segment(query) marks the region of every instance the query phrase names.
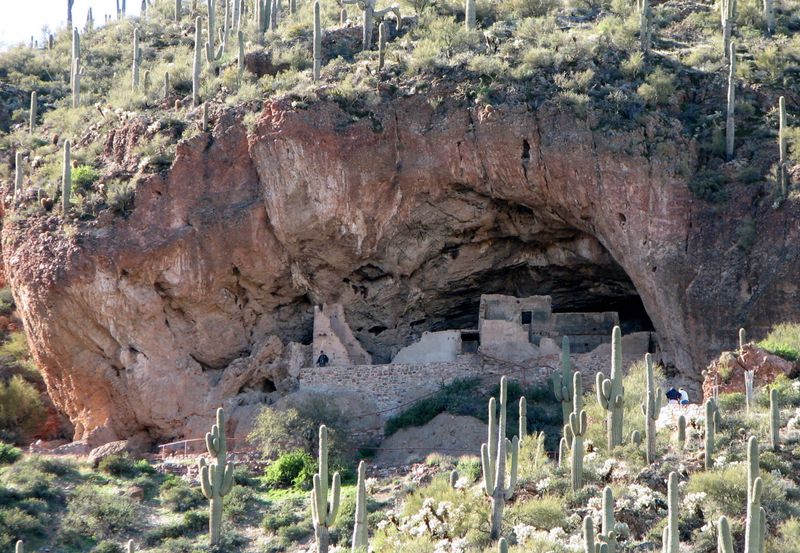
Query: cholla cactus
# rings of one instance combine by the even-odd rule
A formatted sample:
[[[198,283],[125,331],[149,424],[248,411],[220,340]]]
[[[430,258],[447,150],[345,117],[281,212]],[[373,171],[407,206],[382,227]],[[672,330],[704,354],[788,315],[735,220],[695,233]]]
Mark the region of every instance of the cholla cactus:
[[[679,449],[682,450],[684,449],[686,440],[686,419],[684,415],[680,415],[677,420],[677,424],[676,441]]]
[[[617,548],[617,534],[614,528],[615,526],[614,515],[613,492],[609,486],[606,486],[603,491],[602,500],[602,533],[598,534],[598,538],[607,548],[608,553],[615,553]]]
[[[656,453],[656,424],[661,410],[662,394],[661,390],[656,388],[655,384],[653,363],[651,354],[647,353],[645,357],[646,369],[646,393],[644,402],[641,407],[646,421],[645,431],[646,437],[646,459],[649,464],[654,461]]]
[[[393,5],[381,10],[376,10],[376,0],[342,0],[342,4],[355,4],[363,11],[363,20],[362,49],[365,51],[371,48],[374,25],[374,18],[383,16],[390,12],[394,12],[396,19],[396,30],[400,29],[402,22],[400,11],[398,5]]]
[[[141,54],[141,49],[139,45],[139,30],[134,28],[133,39],[133,50],[132,73],[132,89],[137,91],[139,85]]]
[[[501,532],[503,512],[506,501],[512,497],[516,486],[519,445],[519,440],[517,436],[510,442],[506,437],[507,397],[507,381],[504,375],[500,383],[500,393],[499,424],[495,398],[490,398],[489,405],[488,442],[481,445],[481,458],[485,493],[491,498],[492,507],[490,537],[494,540],[499,538]],[[508,487],[505,486],[506,478],[506,458],[509,453],[511,458],[511,464]]]
[[[610,450],[623,443],[624,393],[622,367],[621,338],[621,331],[619,326],[615,326],[612,333],[612,362],[610,378],[605,378],[601,372],[596,374],[596,393],[599,404],[607,411],[607,433],[608,449]]]
[[[209,529],[210,545],[218,545],[221,534],[222,519],[223,497],[229,493],[233,485],[234,464],[227,461],[227,445],[225,431],[225,418],[223,408],[218,408],[216,415],[216,423],[212,427],[211,432],[206,433],[205,438],[206,447],[209,455],[216,458],[216,462],[212,464],[207,464],[205,458],[201,457],[199,461],[201,490],[203,494],[209,501]]]
[[[726,160],[733,160],[735,140],[735,74],[736,68],[735,43],[731,42],[729,48],[729,70],[727,100],[726,127]],[[732,3],[735,0],[728,0]]]
[[[327,553],[330,539],[329,534],[329,527],[335,520],[339,509],[341,484],[339,472],[334,473],[331,485],[332,498],[329,504],[328,499],[328,440],[327,429],[325,425],[321,425],[319,431],[318,473],[313,476],[313,487],[311,496],[312,518],[317,548],[317,553]]]
[[[202,31],[201,18],[197,17],[195,20],[195,35],[194,52],[192,76],[192,102],[195,107],[199,105],[200,93],[200,80],[202,41]]]
[[[315,0],[313,8],[314,12],[313,46],[313,80],[318,81],[320,77],[322,57],[322,34],[320,8],[319,0]]]
[[[715,421],[714,423],[716,405],[713,399],[708,399],[705,403],[705,426],[704,449],[704,467],[707,471],[713,468],[713,457],[715,441]]]
[[[352,551],[355,553],[362,551],[366,552],[368,548],[368,534],[367,519],[365,474],[366,466],[363,460],[358,465],[358,477],[356,497],[356,502],[355,521],[352,540]],[[451,485],[455,486],[452,483],[452,473],[451,476]]]
[[[778,451],[780,448],[779,432],[780,428],[780,408],[777,388],[772,388],[769,395],[770,403],[770,446],[774,451]]]
[[[553,391],[557,401],[561,402],[563,424],[568,424],[570,415],[573,411],[573,399],[574,395],[572,387],[574,371],[571,370],[569,352],[570,354],[570,344],[568,336],[562,337],[561,364],[561,372],[554,372],[552,376],[552,383]]]
[[[678,477],[677,473],[673,471],[669,473],[668,482],[668,491],[667,495],[668,503],[668,524],[664,532],[665,539],[663,545],[663,553],[679,553],[680,549],[679,532],[678,520],[679,516]]]
[[[71,145],[69,139],[64,142],[63,158],[62,189],[62,209],[64,216],[68,213],[70,205],[71,181],[71,150],[70,152]]]

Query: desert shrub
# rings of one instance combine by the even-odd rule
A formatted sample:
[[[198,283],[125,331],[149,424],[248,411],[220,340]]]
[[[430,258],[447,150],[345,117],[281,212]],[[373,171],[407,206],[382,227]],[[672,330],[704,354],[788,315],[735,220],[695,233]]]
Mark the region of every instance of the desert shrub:
[[[640,51],[632,52],[627,59],[621,62],[620,69],[625,76],[629,78],[638,78],[644,67],[644,54]]]
[[[266,468],[264,483],[272,487],[282,488],[295,487],[299,488],[306,487],[311,480],[316,469],[316,463],[313,457],[307,452],[300,450],[282,454]]]
[[[123,553],[123,548],[118,544],[112,541],[103,540],[96,545],[91,551],[91,553]]]
[[[458,458],[456,465],[456,469],[460,478],[464,478],[471,483],[477,481],[482,474],[482,468],[480,459],[475,456],[464,455]]]
[[[240,522],[245,519],[249,511],[256,500],[255,492],[251,488],[235,485],[230,492],[225,498],[223,508],[225,516],[229,519],[235,522]]]
[[[96,540],[100,540],[123,537],[135,529],[139,516],[137,506],[130,498],[117,495],[114,492],[98,489],[89,485],[81,485],[76,487],[69,497],[66,512],[61,527],[62,536],[69,543],[80,542],[81,537],[90,537]]]
[[[703,200],[713,203],[723,202],[729,197],[725,187],[726,181],[725,175],[717,171],[709,170],[704,170],[697,173],[689,183],[689,189],[695,196]]]
[[[356,508],[356,488],[350,488],[342,493],[339,513],[334,524],[331,528],[331,539],[332,543],[347,547],[353,532]],[[377,511],[382,505],[367,494],[367,503],[366,507],[368,515]]]
[[[666,71],[662,67],[657,67],[654,71],[649,74],[643,84],[638,87],[637,92],[648,105],[657,106],[667,104],[673,99],[676,88],[674,80],[674,76]]]
[[[521,481],[536,481],[543,477],[549,469],[548,457],[545,448],[545,434],[540,432],[528,436],[521,446],[519,454],[519,477]]]
[[[200,490],[196,487],[191,487],[181,479],[173,478],[166,481],[161,485],[160,492],[161,503],[174,512],[184,512],[194,508],[202,504],[205,499]]]
[[[179,538],[187,535],[196,534],[208,527],[208,512],[201,510],[190,511],[185,513],[180,521],[150,529],[144,535],[142,539],[143,543],[149,547],[155,546],[167,540]]]
[[[0,290],[0,315],[7,316],[12,313],[15,308],[15,304],[12,293],[10,288],[4,288]]]
[[[156,473],[156,469],[145,459],[140,459],[135,461],[133,465],[134,470],[140,474],[151,475]]]
[[[114,213],[125,216],[133,210],[135,195],[135,184],[131,181],[112,181],[107,184],[107,204],[109,209]]]
[[[22,439],[38,427],[45,415],[45,410],[40,398],[39,392],[32,385],[19,375],[15,375],[7,382],[0,381],[0,437],[10,441],[17,441]]]
[[[17,507],[12,507],[8,508],[0,508],[0,549],[10,551],[17,539],[29,540],[33,538],[44,534],[46,527],[44,520],[25,511]]]
[[[508,519],[511,524],[524,524],[535,527],[542,530],[549,530],[556,527],[564,527],[566,524],[566,515],[564,509],[564,499],[553,495],[547,495],[537,498],[532,498],[526,501],[515,503],[508,511]]]
[[[262,521],[262,526],[266,532],[273,533],[278,532],[281,528],[293,525],[305,518],[305,511],[300,512],[303,508],[303,501],[297,498],[282,501],[277,504],[269,504]]]
[[[428,423],[439,414],[445,412],[462,415],[476,415],[479,407],[478,379],[459,379],[441,387],[436,393],[415,403],[403,412],[389,419],[385,427],[385,434],[389,436],[402,428],[413,426],[421,426]]]
[[[777,536],[772,537],[768,543],[767,551],[778,552],[784,552],[795,551],[800,541],[800,519],[793,517],[782,522],[779,526]]]
[[[17,461],[23,452],[18,448],[13,446],[13,445],[2,442],[0,442],[0,465],[5,464],[12,464]]]
[[[304,540],[313,534],[313,523],[309,520],[302,520],[300,522],[279,528],[277,532],[278,535],[282,544],[286,547],[293,543],[299,542]]]
[[[100,177],[99,171],[93,167],[88,165],[80,165],[72,170],[72,191],[76,194],[85,194],[90,190],[92,186]]]
[[[130,477],[136,474],[136,470],[134,467],[134,463],[128,455],[118,455],[109,455],[101,460],[98,465],[98,470],[115,477]]]
[[[723,414],[739,411],[745,408],[745,396],[743,392],[730,392],[728,393],[721,393],[718,398],[719,407]]]
[[[328,428],[329,454],[333,462],[349,458],[352,453],[349,440],[349,422],[340,408],[333,402],[322,396],[314,394],[297,403],[293,408],[281,410],[266,406],[259,411],[248,439],[259,447],[266,457],[274,458],[281,454],[299,449],[313,456],[317,455],[319,426],[325,424]]]
[[[13,490],[20,496],[27,498],[35,498],[53,502],[61,499],[63,493],[54,485],[55,475],[42,470],[35,455],[21,459],[3,471],[2,484]]]
[[[800,359],[800,324],[787,322],[776,325],[770,332],[764,340],[758,342],[758,346],[769,352],[791,361],[795,361]]]
[[[795,407],[800,406],[800,382],[790,380],[787,376],[781,374],[771,383],[758,389],[755,395],[756,405],[763,408],[768,408],[771,389],[777,390],[780,407]]]

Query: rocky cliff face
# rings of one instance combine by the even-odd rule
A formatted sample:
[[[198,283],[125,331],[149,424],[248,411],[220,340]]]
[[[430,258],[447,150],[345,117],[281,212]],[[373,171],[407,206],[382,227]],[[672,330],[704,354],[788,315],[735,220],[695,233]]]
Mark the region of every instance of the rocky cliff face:
[[[197,437],[207,427],[213,408],[221,403],[244,412],[289,386],[307,351],[288,343],[310,341],[314,304],[341,302],[356,336],[376,360],[384,361],[421,331],[474,326],[480,293],[551,294],[555,309],[576,310],[641,301],[660,338],[664,359],[689,379],[697,379],[714,351],[733,344],[740,324],[757,338],[771,323],[797,314],[798,226],[794,204],[775,210],[758,201],[759,187],[736,186],[732,200],[716,208],[695,200],[686,185],[696,166],[695,147],[674,121],[653,116],[623,130],[604,129],[596,116],[578,117],[547,103],[534,110],[525,103],[476,108],[448,100],[434,108],[422,94],[386,101],[367,116],[356,119],[331,102],[297,110],[287,102],[267,103],[250,133],[235,111],[216,112],[213,131],[181,143],[171,170],[139,181],[133,214],[66,228],[55,215],[4,224],[4,262],[36,356],[54,400],[75,423],[76,437],[101,442],[145,431],[154,438]],[[138,131],[122,128],[109,141],[108,155],[125,165],[126,145],[137,140]],[[740,226],[746,216],[756,221],[756,236],[743,250]]]

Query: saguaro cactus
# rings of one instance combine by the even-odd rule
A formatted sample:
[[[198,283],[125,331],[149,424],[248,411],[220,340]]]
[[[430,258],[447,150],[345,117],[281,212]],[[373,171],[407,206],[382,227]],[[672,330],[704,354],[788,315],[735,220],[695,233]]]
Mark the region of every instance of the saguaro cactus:
[[[519,445],[519,440],[517,436],[510,442],[506,437],[507,397],[507,380],[503,375],[500,384],[499,424],[495,398],[490,398],[489,407],[488,443],[481,444],[481,457],[485,492],[491,499],[492,507],[490,537],[494,540],[498,539],[501,532],[503,512],[506,501],[512,497],[516,486]],[[508,488],[505,486],[506,478],[506,457],[510,452],[511,462]]]
[[[24,544],[22,540],[18,540],[16,543],[15,548],[15,553],[24,553]]]
[[[717,523],[718,535],[718,553],[734,553],[732,536],[728,519],[724,516],[721,516]]]
[[[677,420],[677,426],[676,441],[679,449],[684,449],[686,440],[686,419],[684,415],[680,415]]]
[[[576,491],[582,488],[584,446],[583,445],[583,438],[588,427],[588,423],[586,411],[581,409],[580,412],[574,412],[570,414],[569,430],[572,436],[571,445],[571,464],[570,462],[572,490]],[[581,380],[581,376],[579,372],[575,372],[573,376],[573,391],[575,398],[575,404],[577,408],[579,402],[578,398],[582,393]]]
[[[197,17],[195,20],[195,35],[194,54],[192,76],[192,102],[195,107],[199,105],[200,93],[200,72],[201,68],[202,32],[201,18]]]
[[[313,80],[317,82],[320,78],[322,56],[322,34],[320,8],[319,0],[315,0],[313,8],[314,12],[313,46]]]
[[[73,21],[72,14],[72,9],[74,4],[74,0],[67,0],[67,28],[72,28]]]
[[[134,551],[134,543],[132,539],[129,539],[126,545],[126,553],[133,553]]]
[[[559,442],[558,463],[558,467],[564,467],[567,461],[567,456],[569,452],[569,448],[568,441],[566,437],[562,437]]]
[[[666,540],[663,544],[663,553],[679,553],[680,548],[678,518],[679,518],[678,475],[675,471],[669,473],[668,482],[668,525],[664,533]]]
[[[602,500],[602,533],[598,534],[598,539],[607,547],[608,553],[615,553],[617,548],[617,534],[613,527],[615,527],[614,512],[613,493],[610,487],[606,486],[603,491]]]
[[[72,107],[76,108],[80,106],[80,79],[83,75],[85,71],[81,66],[79,57],[75,58],[72,70]]]
[[[475,0],[465,0],[465,26],[467,31],[475,30],[476,25],[476,5]]]
[[[774,0],[763,0],[764,17],[765,19],[767,33],[771,35],[774,31],[775,27]]]
[[[24,170],[24,166],[23,155],[21,151],[17,151],[15,155],[15,171],[14,198],[16,199],[21,194],[23,187]]]
[[[90,6],[87,13],[87,17],[85,27],[85,31],[90,32],[93,30],[94,22],[93,16],[92,9]]]
[[[709,398],[705,403],[705,426],[704,449],[704,468],[709,471],[713,466],[713,457],[715,441],[715,425],[714,421],[715,415],[715,403],[713,399]]]
[[[605,378],[601,372],[596,374],[596,393],[599,404],[607,411],[607,430],[608,450],[622,444],[623,438],[624,396],[622,365],[621,338],[621,331],[619,326],[615,326],[612,333],[612,362],[610,378]]]
[[[207,464],[204,457],[199,459],[201,489],[203,494],[209,501],[209,531],[210,543],[214,545],[218,544],[221,534],[223,497],[229,493],[233,484],[234,463],[227,462],[227,445],[225,431],[225,417],[223,408],[218,408],[216,414],[216,423],[212,427],[211,432],[206,433],[205,438],[206,447],[209,455],[216,458],[216,462],[212,464]]]
[[[80,35],[76,27],[72,32],[72,51],[71,68],[71,72],[70,76],[72,79],[72,72],[76,59],[80,58],[81,54],[80,45]]]
[[[656,388],[655,384],[653,363],[651,354],[647,353],[645,357],[646,369],[646,391],[645,400],[642,406],[642,411],[645,416],[646,422],[645,432],[646,436],[646,459],[648,463],[653,463],[656,453],[656,422],[660,414],[662,399],[662,395],[661,390]]]
[[[383,68],[385,61],[386,46],[388,29],[387,29],[385,21],[382,21],[379,26],[379,69]]]
[[[527,437],[527,401],[525,396],[521,396],[519,401],[518,424],[518,435],[520,442]]]
[[[724,56],[729,55],[730,51],[729,46],[736,15],[736,0],[722,0],[720,7],[720,12],[723,40],[722,47]]]
[[[583,522],[584,553],[597,553],[597,549],[595,541],[593,520],[591,516],[588,515],[584,517]]]
[[[752,406],[753,401],[754,379],[754,370],[745,370],[744,373],[745,393],[746,407],[747,413],[750,413]]]
[[[639,10],[640,22],[640,40],[641,50],[644,55],[649,55],[651,43],[651,31],[652,11],[649,0],[637,0]]]
[[[508,553],[508,543],[506,539],[501,537],[498,542],[498,553]]]
[[[182,3],[181,0],[175,0],[174,3],[174,16],[175,22],[179,22],[181,18],[182,7]]]
[[[338,472],[334,473],[331,485],[332,500],[328,503],[328,440],[327,429],[325,425],[321,425],[319,431],[318,473],[314,475],[311,499],[312,513],[312,518],[318,553],[327,553],[329,545],[329,527],[335,520],[338,512],[340,500],[340,476]]]
[[[449,477],[449,483],[451,488],[455,489],[459,478],[459,475],[457,470],[454,469],[450,472]]]
[[[787,153],[786,132],[786,118],[785,99],[782,95],[779,99],[779,154],[778,177],[778,186],[781,193],[785,195],[787,187],[786,157]]]
[[[573,391],[572,387],[573,379],[573,372],[570,366],[570,345],[568,336],[562,337],[561,366],[561,372],[555,371],[552,376],[552,383],[553,391],[557,401],[561,402],[563,424],[568,424],[570,415],[573,411]]]
[[[762,480],[759,475],[759,449],[756,437],[750,436],[748,443],[748,489],[747,516],[745,528],[745,548],[744,553],[760,553],[763,549],[763,541],[765,537],[765,513],[761,505],[761,497],[763,486]]]
[[[780,426],[780,408],[777,388],[770,389],[770,446],[774,451],[778,451],[780,448],[779,432]]]
[[[169,72],[165,72],[164,77],[164,100],[168,100],[170,91],[170,77]]]
[[[239,30],[237,33],[238,50],[237,63],[237,68],[238,80],[240,87],[241,84],[245,66],[244,64],[245,60],[244,33],[243,31]]]
[[[362,43],[362,49],[365,51],[371,48],[374,25],[374,18],[383,16],[390,12],[394,13],[396,17],[396,29],[399,30],[402,24],[401,14],[398,5],[393,5],[381,10],[376,10],[376,0],[342,0],[342,4],[356,4],[362,10],[363,14]]]
[[[366,552],[368,547],[368,535],[367,520],[366,497],[365,472],[366,468],[364,461],[360,461],[358,468],[358,477],[356,497],[356,502],[355,521],[352,540],[352,552],[355,553],[362,551]]]
[[[726,160],[733,160],[735,135],[735,121],[734,117],[735,107],[735,76],[736,66],[735,43],[731,42],[729,48],[729,68],[728,85],[727,102],[726,125]],[[728,0],[732,3],[734,0]]]
[[[70,205],[71,181],[71,158],[70,151],[71,145],[69,140],[65,140],[63,149],[62,188],[62,211],[65,215],[68,213]]]
[[[132,89],[137,90],[139,86],[139,80],[141,56],[141,49],[139,45],[139,30],[134,28],[133,39],[133,50],[132,73]]]

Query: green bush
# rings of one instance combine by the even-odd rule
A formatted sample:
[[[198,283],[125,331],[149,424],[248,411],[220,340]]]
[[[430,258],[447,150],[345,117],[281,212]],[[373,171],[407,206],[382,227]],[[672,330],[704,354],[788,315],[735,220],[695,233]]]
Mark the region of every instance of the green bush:
[[[791,361],[797,361],[800,357],[800,324],[796,323],[782,323],[775,326],[763,341],[758,342],[758,346],[769,352]]]
[[[229,494],[225,496],[225,500],[223,506],[223,512],[228,519],[235,522],[242,522],[246,517],[252,506],[255,502],[256,498],[255,492],[250,488],[244,486],[234,485]]]
[[[13,312],[15,308],[15,304],[12,293],[10,288],[4,288],[0,290],[0,315],[7,316]]]
[[[745,408],[745,394],[742,392],[729,392],[727,393],[721,393],[718,398],[719,407],[723,414],[739,411]]]
[[[401,428],[424,425],[441,413],[446,412],[454,414],[474,416],[478,414],[481,395],[478,389],[480,382],[479,378],[455,380],[451,383],[441,387],[436,394],[415,403],[408,409],[388,420],[385,427],[386,436],[391,435]]]
[[[277,533],[281,528],[293,525],[297,523],[304,518],[305,514],[303,500],[299,498],[294,498],[281,501],[277,504],[272,504],[267,507],[267,511],[262,520],[262,526],[267,533]]]
[[[145,459],[140,459],[135,461],[133,465],[134,470],[142,474],[151,475],[156,473],[156,469]]]
[[[264,479],[264,483],[271,487],[282,488],[294,487],[299,488],[306,487],[311,481],[316,470],[316,463],[313,457],[307,452],[300,450],[282,454],[282,455],[267,467]]]
[[[511,524],[524,524],[532,526],[542,530],[549,530],[556,527],[564,527],[566,524],[566,515],[564,509],[564,499],[553,495],[548,495],[538,498],[532,498],[524,502],[515,503],[508,511],[508,519]]]
[[[76,487],[70,495],[68,500],[67,511],[63,519],[61,527],[62,536],[70,543],[79,543],[82,538],[89,537],[96,540],[101,540],[124,537],[134,530],[137,522],[140,518],[137,505],[128,497],[118,495],[112,491],[100,490],[85,484]]]
[[[0,381],[0,437],[13,441],[22,440],[38,427],[46,415],[38,390],[20,375],[15,375],[7,382]]]
[[[160,488],[160,498],[163,505],[174,512],[185,512],[201,505],[206,500],[198,487],[191,487],[181,479],[177,478],[172,478],[164,482]]]
[[[791,380],[786,375],[780,374],[773,382],[768,385],[758,389],[755,395],[756,404],[763,408],[768,408],[771,389],[777,390],[780,408],[796,407],[800,406],[800,382]]]
[[[12,464],[17,461],[23,452],[18,448],[12,445],[0,442],[0,465],[5,464]]]
[[[35,516],[17,507],[12,507],[8,508],[0,508],[0,550],[9,551],[17,539],[29,540],[44,534],[46,529],[45,521],[40,517]]]
[[[800,540],[800,519],[793,517],[782,522],[778,529],[778,535],[771,538],[768,543],[767,551],[776,552],[789,552],[796,551]]]
[[[104,540],[96,545],[92,550],[91,553],[123,553],[123,548],[118,544],[112,541]]]
[[[72,170],[72,192],[79,195],[84,195],[91,190],[92,186],[100,177],[100,172],[93,167],[86,165],[81,165]]]
[[[475,456],[464,455],[458,458],[456,465],[456,469],[460,478],[464,478],[471,483],[476,481],[482,476],[482,468],[480,459]]]
[[[133,462],[128,455],[119,455],[113,454],[101,459],[98,465],[98,470],[115,477],[133,477],[136,473]]]
[[[643,84],[638,87],[637,92],[648,105],[655,106],[666,104],[673,100],[676,88],[673,75],[666,72],[662,67],[657,67],[654,71],[649,74]]]

